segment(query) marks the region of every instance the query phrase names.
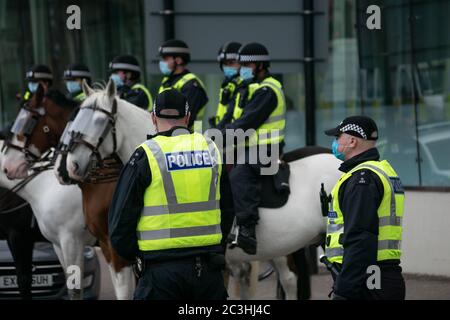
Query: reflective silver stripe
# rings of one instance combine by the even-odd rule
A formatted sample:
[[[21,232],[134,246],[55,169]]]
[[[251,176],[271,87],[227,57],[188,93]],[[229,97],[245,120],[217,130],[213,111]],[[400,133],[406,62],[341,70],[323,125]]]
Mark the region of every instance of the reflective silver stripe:
[[[64,72],[64,76],[67,77],[82,77],[91,78],[91,73],[86,71],[68,70]]]
[[[217,60],[220,62],[221,59],[228,60],[238,60],[239,56],[238,54],[234,53],[226,53],[226,54],[222,52],[218,55]]]
[[[391,189],[391,197],[390,212],[390,216],[392,217],[396,217],[396,202],[394,190],[391,179],[389,177],[384,171],[377,167],[369,164],[363,164],[354,171],[365,168],[372,169],[379,173],[383,176],[385,177],[389,184]]]
[[[389,226],[401,226],[402,224],[402,218],[400,217],[394,216],[396,217],[390,216],[386,216],[384,217],[380,217],[379,220],[379,225],[380,227]]]
[[[338,247],[340,248],[326,248],[325,253],[328,258],[336,257],[341,256],[343,256],[343,251],[344,251],[342,247]]]
[[[139,231],[137,234],[139,240],[156,240],[173,238],[186,237],[199,236],[208,235],[221,234],[221,228],[219,224],[215,224],[217,225],[201,226],[182,228],[176,228],[156,230],[144,231]]]
[[[401,242],[400,240],[379,240],[378,243],[378,250],[383,250],[387,249],[394,250],[400,250]]]
[[[164,153],[156,141],[152,140],[147,140],[146,144],[152,152],[153,156],[154,156],[160,170],[168,204],[177,204],[178,202],[176,196],[175,189],[172,177],[169,171],[168,171]]]
[[[189,48],[179,47],[161,47],[160,50],[160,52],[165,54],[168,53],[183,53],[190,54],[190,50]]]
[[[212,200],[210,201],[190,203],[174,204],[155,206],[148,206],[143,208],[142,216],[154,216],[166,214],[186,213],[189,212],[206,211],[215,210],[220,208],[220,201],[216,200]]]
[[[400,250],[401,242],[400,240],[379,240],[378,243],[378,250]],[[328,258],[340,256],[343,256],[344,251],[345,250],[341,247],[337,248],[326,248],[325,253]]]
[[[265,61],[270,61],[270,56],[268,55],[239,55],[239,61],[244,62]]]
[[[178,203],[173,180],[171,175],[168,170],[164,153],[157,142],[153,140],[148,140],[146,144],[152,152],[160,170],[168,204],[169,205],[153,206],[148,206],[143,208],[142,215],[147,216],[166,214],[214,210],[220,208],[220,203],[216,199],[218,180],[218,157],[216,149],[212,140],[206,139],[211,156],[214,162],[212,169],[212,174],[209,193],[209,200],[204,202],[188,203]],[[179,135],[188,133],[186,130],[174,130],[174,135]]]
[[[340,232],[341,230],[343,233],[344,226],[343,224],[327,224],[327,234]]]
[[[264,123],[264,124],[268,124],[283,120],[285,120],[285,114],[279,114],[281,115],[274,116],[270,116]]]
[[[141,70],[139,66],[134,65],[126,63],[111,63],[110,66],[111,69],[115,69],[118,70],[122,69],[125,70],[129,70],[139,72],[141,72]]]
[[[41,72],[33,72],[31,71],[27,73],[27,77],[32,78],[38,79],[36,78],[44,79],[48,79],[52,80],[53,78],[52,74]]]

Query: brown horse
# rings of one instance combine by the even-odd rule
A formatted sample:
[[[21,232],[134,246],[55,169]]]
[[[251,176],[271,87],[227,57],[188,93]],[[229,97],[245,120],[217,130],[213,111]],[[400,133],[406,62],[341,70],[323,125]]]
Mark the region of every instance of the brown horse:
[[[128,262],[122,259],[114,250],[110,242],[108,234],[108,212],[117,181],[117,178],[106,181],[84,182],[79,182],[78,185],[82,192],[83,206],[83,210],[87,227],[90,232],[97,238],[102,251],[109,266],[117,298],[122,299],[130,298],[133,290],[134,283],[124,283],[124,280],[131,278],[123,276],[124,268],[128,272],[132,272]],[[57,146],[67,124],[72,114],[79,107],[76,103],[68,99],[61,93],[55,90],[50,90],[45,95],[40,85],[28,107],[28,110],[36,113],[36,124],[27,138],[26,147],[31,151],[40,155]],[[43,109],[45,112],[39,111]]]

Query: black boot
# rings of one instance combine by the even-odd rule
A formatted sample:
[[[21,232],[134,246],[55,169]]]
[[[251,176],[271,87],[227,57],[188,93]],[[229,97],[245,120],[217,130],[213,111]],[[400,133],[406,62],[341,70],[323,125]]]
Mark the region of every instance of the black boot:
[[[237,246],[243,249],[243,251],[250,255],[255,255],[257,246],[255,231],[255,227],[254,225],[250,226],[245,226],[243,225],[239,227],[239,231],[237,239]]]

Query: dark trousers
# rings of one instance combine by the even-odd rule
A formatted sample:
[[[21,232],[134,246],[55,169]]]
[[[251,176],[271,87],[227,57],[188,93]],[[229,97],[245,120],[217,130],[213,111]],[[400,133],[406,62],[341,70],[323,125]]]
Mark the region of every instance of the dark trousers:
[[[381,284],[380,289],[372,289],[374,290],[365,289],[363,292],[363,300],[405,300],[405,291],[406,291],[404,278],[400,272],[389,270],[381,270]]]
[[[237,164],[231,171],[229,175],[233,197],[235,211],[236,221],[238,225],[252,226],[256,225],[259,219],[258,211],[258,207],[261,201],[261,179],[260,177],[261,165],[257,164]]]
[[[195,263],[191,260],[185,261],[175,261],[146,266],[144,271],[138,282],[134,295],[134,300],[226,300],[228,296],[227,291],[224,285],[224,280],[222,270],[218,269],[209,268],[206,264],[202,264],[202,269],[199,277]]]
[[[402,268],[398,265],[394,266],[381,266],[381,270],[380,289],[368,289],[365,280],[358,292],[357,296],[350,298],[356,300],[405,300],[405,294],[406,288],[404,279],[402,275]],[[340,269],[343,266],[338,265]],[[333,277],[334,281],[335,279],[334,275]]]

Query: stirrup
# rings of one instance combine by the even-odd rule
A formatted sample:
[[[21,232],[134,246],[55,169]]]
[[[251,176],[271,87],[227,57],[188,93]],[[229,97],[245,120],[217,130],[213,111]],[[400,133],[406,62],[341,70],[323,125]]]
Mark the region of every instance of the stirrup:
[[[235,234],[235,238],[234,239],[231,243],[231,245],[232,245],[236,246],[238,243],[239,227],[240,226],[236,226],[235,230],[236,230]]]
[[[234,231],[234,239],[230,242],[228,248],[230,249],[234,249],[237,245],[238,243],[239,227],[236,222],[236,219],[234,219],[232,227],[230,231],[230,234],[233,234]]]

